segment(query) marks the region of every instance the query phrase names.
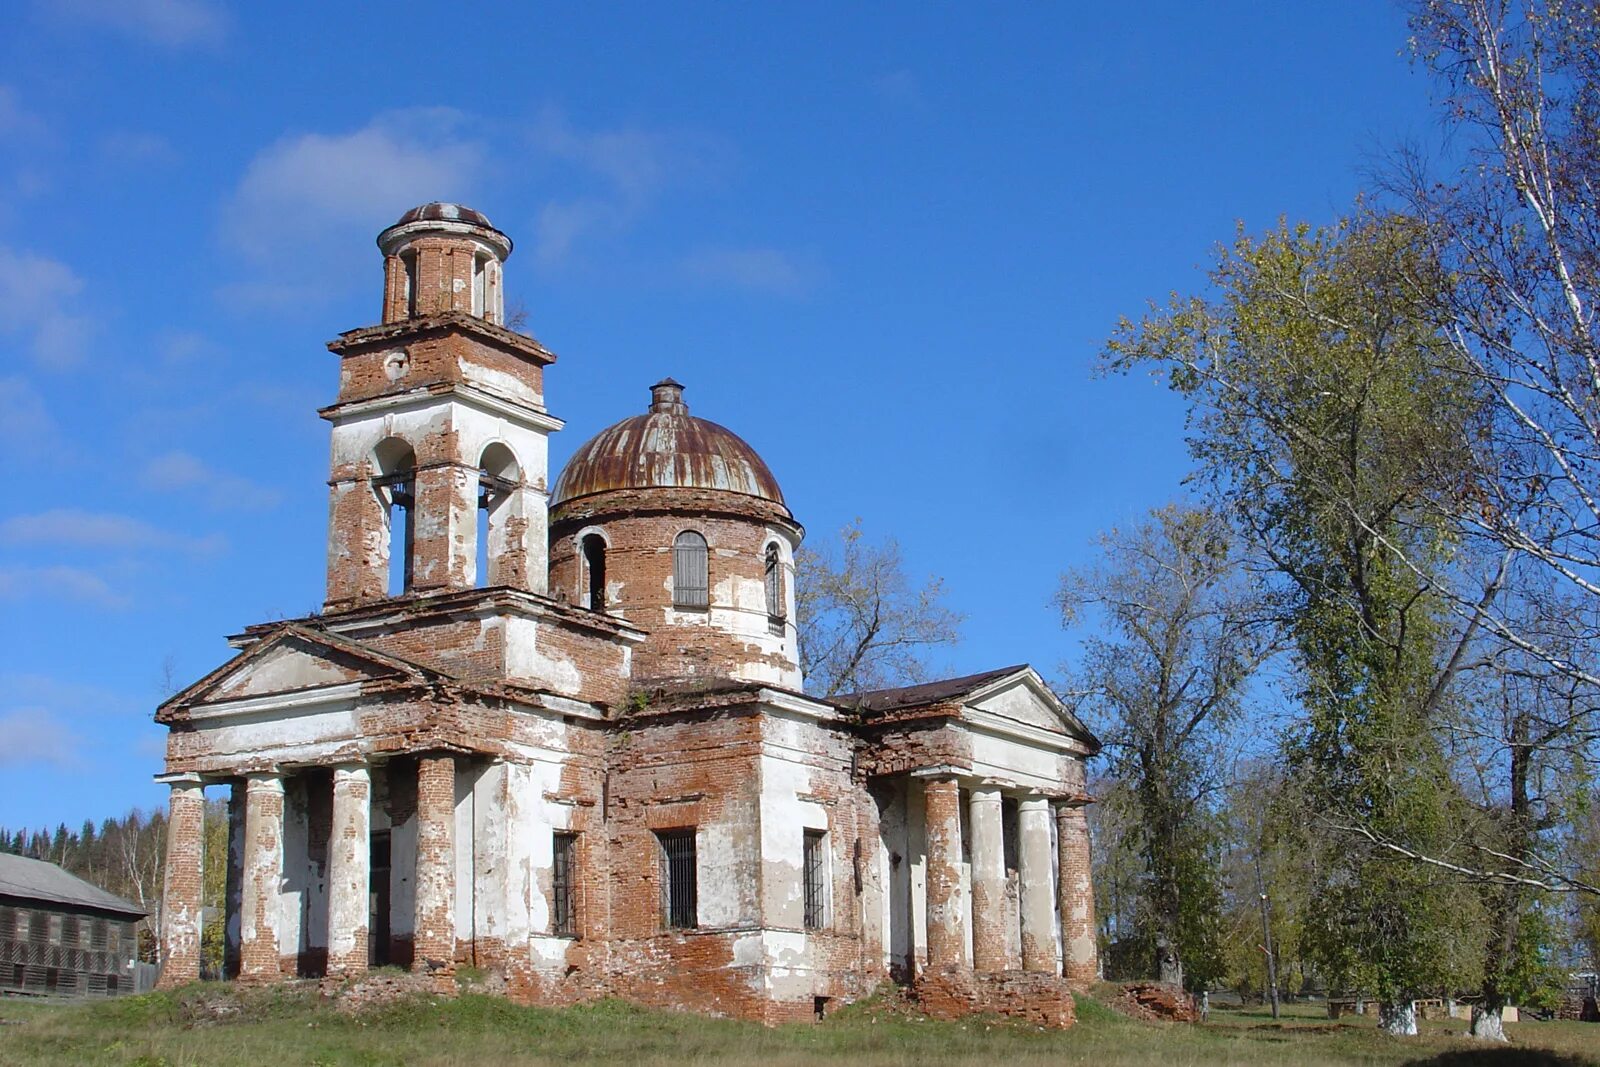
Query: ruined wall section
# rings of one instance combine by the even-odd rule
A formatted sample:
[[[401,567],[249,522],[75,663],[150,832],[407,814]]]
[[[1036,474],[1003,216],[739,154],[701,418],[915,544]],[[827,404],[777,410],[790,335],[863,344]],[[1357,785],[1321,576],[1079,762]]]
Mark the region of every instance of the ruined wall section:
[[[802,687],[795,620],[793,559],[802,534],[780,506],[759,498],[714,490],[675,488],[614,490],[563,503],[552,516],[551,589],[572,604],[585,604],[589,592],[580,545],[582,537],[597,532],[606,541],[606,612],[650,632],[635,658],[636,679],[702,680],[735,678],[797,691]],[[674,540],[684,530],[698,531],[708,542],[709,605],[706,609],[674,607]],[[782,574],[781,617],[769,616],[765,580],[767,546],[777,546]]]
[[[762,731],[760,718],[748,705],[691,714],[654,713],[647,707],[617,725],[609,736],[605,823],[609,904],[608,983],[613,993],[645,1004],[760,1019],[767,1015],[765,947],[761,929],[761,779]],[[698,892],[697,923],[695,929],[668,929],[663,917],[661,852],[656,830],[695,830]]]
[[[876,807],[852,778],[854,739],[831,710],[820,715],[811,706],[785,707],[769,704],[762,708],[761,805],[762,920],[765,956],[765,992],[775,1003],[772,1011],[800,1020],[811,1016],[817,996],[843,1002],[860,996],[887,975],[880,950],[867,949],[864,897],[869,880],[866,851],[878,836]],[[803,850],[807,831],[825,833],[821,924],[807,926]]]

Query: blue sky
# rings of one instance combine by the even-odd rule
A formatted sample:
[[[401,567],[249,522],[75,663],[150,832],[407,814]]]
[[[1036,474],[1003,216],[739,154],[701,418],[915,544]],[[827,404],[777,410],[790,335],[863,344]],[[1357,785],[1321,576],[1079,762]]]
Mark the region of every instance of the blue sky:
[[[765,456],[813,539],[860,517],[869,535],[898,537],[912,573],[943,575],[967,636],[943,664],[955,673],[1028,660],[1049,676],[1073,646],[1047,603],[1062,568],[1083,561],[1092,536],[1182,492],[1182,408],[1150,381],[1093,379],[1094,355],[1118,318],[1171,291],[1197,288],[1213,245],[1280,216],[1326,222],[1346,208],[1384,146],[1436,135],[1427,80],[1403,58],[1404,18],[1389,2],[881,5],[499,4],[239,5],[202,0],[13,0],[0,41],[0,445],[6,457],[0,512],[0,825],[76,823],[162,802],[154,704],[230,654],[222,638],[251,622],[308,613],[322,601],[327,433],[314,408],[332,400],[338,368],[324,341],[375,319],[381,290],[374,234],[417,201],[455,198],[482,210],[515,240],[506,292],[560,361],[546,373],[550,409],[569,424],[552,442],[553,472],[590,433],[645,406],[648,384],[667,373],[686,383],[692,411],[736,429]]]

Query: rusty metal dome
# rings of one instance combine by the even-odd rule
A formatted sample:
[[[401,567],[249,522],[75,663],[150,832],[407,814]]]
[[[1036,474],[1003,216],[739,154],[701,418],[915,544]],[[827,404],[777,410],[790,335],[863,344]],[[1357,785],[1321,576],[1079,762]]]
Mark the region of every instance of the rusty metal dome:
[[[689,415],[682,398],[683,386],[669,377],[651,387],[652,401],[646,414],[627,418],[605,429],[581,446],[565,466],[552,492],[552,506],[605,491],[643,488],[676,487],[722,490],[761,498],[783,506],[783,495],[771,471],[752,447],[731,431],[715,423]]]
[[[453,203],[436,201],[414,207],[403,214],[393,226],[400,226],[423,221],[448,221],[459,222],[492,230],[496,229],[483,214],[466,206]]]

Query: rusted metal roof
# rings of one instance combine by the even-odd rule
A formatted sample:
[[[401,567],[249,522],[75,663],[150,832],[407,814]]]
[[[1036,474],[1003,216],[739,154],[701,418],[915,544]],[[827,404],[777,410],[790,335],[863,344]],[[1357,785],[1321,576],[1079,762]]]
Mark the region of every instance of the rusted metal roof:
[[[600,432],[577,450],[560,475],[552,495],[553,505],[605,491],[657,487],[680,487],[720,490],[763,498],[782,505],[785,501],[775,478],[761,457],[740,437],[716,423],[691,416],[682,399],[683,386],[669,378],[653,386],[649,413],[625,419]]]
[[[421,221],[453,221],[481,227],[492,230],[496,229],[483,214],[466,206],[452,203],[435,201],[415,207],[404,213],[393,226],[400,226]]]

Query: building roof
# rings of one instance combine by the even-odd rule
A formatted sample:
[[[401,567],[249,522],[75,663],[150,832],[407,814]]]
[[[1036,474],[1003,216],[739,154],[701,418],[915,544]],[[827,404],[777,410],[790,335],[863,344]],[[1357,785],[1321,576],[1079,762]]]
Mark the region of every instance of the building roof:
[[[492,230],[496,229],[483,213],[463,205],[446,202],[435,201],[414,207],[403,214],[393,226],[400,226],[423,221],[450,221],[459,222]]]
[[[552,496],[552,505],[605,491],[662,487],[676,487],[719,490],[762,498],[782,506],[784,498],[773,474],[753,448],[731,431],[715,423],[689,415],[682,397],[684,386],[668,377],[652,386],[652,401],[646,414],[627,418],[601,431],[578,449],[558,478]]]
[[[1025,663],[969,675],[914,685],[859,692],[830,698],[831,703],[860,712],[877,713],[955,700],[1001,679],[1028,669]]]
[[[21,898],[42,903],[73,906],[135,917],[147,915],[145,910],[64,870],[55,864],[16,855],[0,853],[0,895]]]

